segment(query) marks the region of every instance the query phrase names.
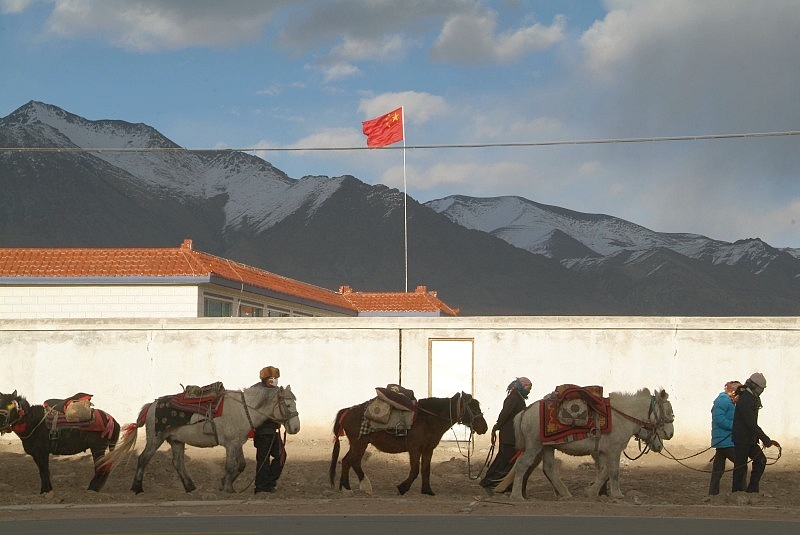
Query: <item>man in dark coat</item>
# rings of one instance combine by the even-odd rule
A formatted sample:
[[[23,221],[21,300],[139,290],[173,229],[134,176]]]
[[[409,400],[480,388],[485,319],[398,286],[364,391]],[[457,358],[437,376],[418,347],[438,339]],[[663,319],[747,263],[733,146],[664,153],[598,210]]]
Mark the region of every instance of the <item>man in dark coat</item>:
[[[735,408],[732,435],[735,449],[734,458],[733,483],[732,492],[744,491],[751,493],[759,493],[759,482],[766,467],[766,457],[758,445],[759,439],[767,448],[773,445],[780,447],[778,442],[769,438],[758,424],[758,412],[761,407],[760,395],[766,387],[766,380],[762,373],[753,373],[738,391],[739,397]],[[749,484],[745,487],[747,476],[747,466],[748,458],[753,460]]]
[[[256,471],[254,492],[276,492],[276,483],[282,472],[286,457],[285,451],[279,432],[280,424],[271,420],[267,420],[254,430],[254,446],[256,450]],[[266,388],[278,388],[279,369],[269,365],[260,371],[261,384]]]
[[[513,422],[514,416],[526,408],[526,400],[532,388],[532,382],[526,377],[518,377],[507,386],[507,394],[496,422],[492,429],[492,440],[496,439],[495,434],[499,429],[499,447],[494,460],[489,467],[485,476],[479,484],[486,489],[492,489],[506,475],[513,465],[512,460],[516,452],[514,426]]]

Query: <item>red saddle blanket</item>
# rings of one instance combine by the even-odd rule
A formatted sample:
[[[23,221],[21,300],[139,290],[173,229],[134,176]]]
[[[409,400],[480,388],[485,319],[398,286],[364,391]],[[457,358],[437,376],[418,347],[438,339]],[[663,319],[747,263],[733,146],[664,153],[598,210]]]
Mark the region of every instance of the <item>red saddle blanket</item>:
[[[116,422],[112,416],[98,409],[91,409],[91,415],[88,420],[80,421],[69,421],[64,413],[52,410],[47,414],[47,424],[51,434],[59,429],[76,429],[88,432],[98,432],[102,438],[109,439],[113,436]]]
[[[568,384],[558,386],[552,394],[550,394],[540,401],[540,435],[542,444],[559,444],[583,439],[594,435],[607,433],[611,432],[610,399],[602,397],[602,386],[590,386],[584,387]],[[563,423],[563,418],[559,418],[559,411],[563,403],[571,400],[582,400],[588,409],[588,413],[585,424]]]

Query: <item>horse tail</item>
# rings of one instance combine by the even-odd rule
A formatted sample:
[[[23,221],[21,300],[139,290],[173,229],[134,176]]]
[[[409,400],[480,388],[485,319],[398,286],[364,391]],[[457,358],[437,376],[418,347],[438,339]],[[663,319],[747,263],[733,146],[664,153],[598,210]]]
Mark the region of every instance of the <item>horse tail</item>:
[[[333,427],[334,442],[329,471],[329,476],[331,487],[333,487],[340,450],[340,442],[339,438],[344,434],[343,420],[349,409],[342,409],[337,412]]]
[[[115,447],[96,461],[95,466],[97,470],[110,473],[117,462],[120,458],[127,455],[134,447],[136,443],[138,431],[138,427],[136,423],[130,423],[121,426],[120,436]]]

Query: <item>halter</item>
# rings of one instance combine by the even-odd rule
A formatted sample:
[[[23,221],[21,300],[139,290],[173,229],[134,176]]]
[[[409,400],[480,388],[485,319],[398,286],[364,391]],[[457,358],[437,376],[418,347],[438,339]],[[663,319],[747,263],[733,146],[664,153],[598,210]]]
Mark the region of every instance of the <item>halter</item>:
[[[449,418],[451,426],[456,423],[466,425],[472,430],[472,424],[476,418],[483,415],[483,412],[475,413],[470,406],[470,402],[465,403],[463,402],[464,392],[460,392],[456,401],[456,411],[457,417],[454,421],[453,416],[452,405],[450,405],[450,413]],[[470,397],[470,401],[474,399]]]
[[[621,411],[612,406],[612,410],[641,427],[634,436],[640,441],[644,441],[646,445],[643,454],[652,446],[653,438],[658,436],[658,432],[663,430],[664,426],[674,422],[674,416],[668,419],[664,412],[662,398],[658,398],[654,395],[650,397],[647,420],[646,421],[636,418]]]
[[[0,429],[0,433],[12,432],[15,425],[21,422],[21,421],[24,416],[24,410],[21,409],[17,400],[13,399],[9,405],[8,408],[0,409],[0,416],[6,424]],[[11,420],[11,415],[15,410],[17,417],[15,420]]]

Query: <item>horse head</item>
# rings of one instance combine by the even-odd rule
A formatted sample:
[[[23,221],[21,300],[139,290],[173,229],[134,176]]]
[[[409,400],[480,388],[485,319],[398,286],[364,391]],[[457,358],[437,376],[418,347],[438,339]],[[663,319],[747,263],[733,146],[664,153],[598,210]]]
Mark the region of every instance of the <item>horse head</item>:
[[[296,405],[296,397],[291,390],[291,388],[288,384],[286,387],[280,387],[277,397],[277,409],[281,423],[285,426],[287,433],[292,434],[298,433],[300,429],[300,420]]]
[[[27,404],[24,399],[17,395],[16,389],[13,393],[9,394],[0,393],[0,433],[10,432],[14,424],[18,423],[21,419],[20,409]]]
[[[478,400],[465,392],[461,392],[460,399],[461,410],[459,412],[459,418],[458,423],[462,423],[480,435],[486,433],[488,429],[488,425],[484,417]]]
[[[644,441],[651,450],[655,452],[660,452],[663,448],[663,441],[671,439],[674,434],[674,414],[671,404],[668,400],[668,393],[664,390],[656,390],[651,397],[648,413],[647,425],[641,427],[635,435],[637,439]]]
[[[674,434],[674,414],[672,406],[668,399],[668,393],[664,390],[659,391],[657,389],[654,394],[654,408],[653,412],[655,417],[655,427],[658,434],[662,439],[667,440],[671,439]]]

